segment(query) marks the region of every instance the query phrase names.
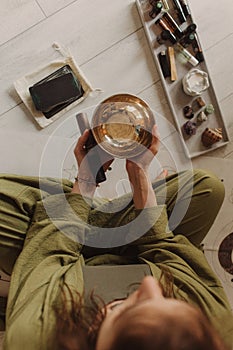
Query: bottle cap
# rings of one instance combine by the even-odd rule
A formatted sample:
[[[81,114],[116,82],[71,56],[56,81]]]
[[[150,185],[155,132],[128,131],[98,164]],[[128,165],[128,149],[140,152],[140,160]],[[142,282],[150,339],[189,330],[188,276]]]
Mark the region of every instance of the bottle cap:
[[[152,9],[149,13],[149,15],[151,18],[155,18],[161,11],[163,7],[163,5],[161,1],[160,1],[156,2],[156,3],[152,5]]]
[[[194,56],[190,56],[189,62],[194,66],[196,66],[200,63],[199,62]]]
[[[156,8],[158,9],[162,9],[163,5],[161,1],[158,1],[156,4]]]
[[[161,34],[161,38],[164,40],[170,40],[173,44],[177,43],[177,39],[175,35],[168,30],[163,30]]]
[[[189,34],[195,32],[197,28],[197,25],[195,23],[191,23],[185,30],[184,32],[185,34]]]
[[[195,56],[199,62],[203,62],[204,61],[204,57],[203,53],[199,51],[200,52],[197,52]]]
[[[194,33],[190,33],[188,36],[189,41],[191,41],[195,39],[195,37]]]
[[[168,40],[170,37],[170,31],[168,30],[163,30],[161,33],[161,38],[164,40]]]
[[[194,33],[190,33],[186,35],[181,39],[180,44],[181,42],[182,46],[186,47],[189,46],[190,42],[191,44],[195,38],[195,37]]]

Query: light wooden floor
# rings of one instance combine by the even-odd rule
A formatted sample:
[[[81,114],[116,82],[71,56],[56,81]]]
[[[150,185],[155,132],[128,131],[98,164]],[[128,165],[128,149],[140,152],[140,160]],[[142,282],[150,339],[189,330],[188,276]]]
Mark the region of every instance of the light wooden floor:
[[[226,190],[226,197],[223,208],[205,243],[205,252],[210,262],[222,281],[233,307],[233,272],[232,251],[228,250],[228,270],[220,265],[218,258],[218,250],[221,242],[233,232],[232,214],[233,210],[233,141],[225,147],[197,158],[192,163],[184,157],[182,148],[177,139],[173,118],[169,109],[159,76],[155,66],[135,4],[133,0],[75,0],[0,0],[0,143],[1,147],[0,172],[11,172],[27,175],[38,175],[43,167],[43,175],[55,176],[60,175],[57,168],[62,167],[62,176],[72,179],[76,170],[72,156],[72,148],[78,136],[74,119],[76,111],[90,111],[91,107],[112,94],[123,92],[135,94],[145,99],[156,113],[162,139],[161,151],[158,156],[161,166],[171,170],[181,170],[193,166],[208,168],[224,179]],[[51,125],[41,131],[13,88],[14,81],[41,66],[61,57],[52,47],[54,41],[69,48],[85,75],[95,88],[101,88],[103,92],[90,97]],[[190,6],[197,25],[199,34],[215,90],[231,137],[233,137],[233,116],[232,112],[233,98],[233,0],[224,0],[220,2],[209,0],[190,0]],[[117,163],[111,173],[105,194],[120,194],[127,190],[124,181],[124,173]],[[51,147],[51,135],[57,140]],[[232,234],[228,246],[233,248]],[[43,151],[48,150],[45,157]]]

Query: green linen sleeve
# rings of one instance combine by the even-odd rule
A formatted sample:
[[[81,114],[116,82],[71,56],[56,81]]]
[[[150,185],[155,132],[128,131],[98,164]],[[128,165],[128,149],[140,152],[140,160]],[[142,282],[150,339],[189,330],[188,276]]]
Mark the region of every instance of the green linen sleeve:
[[[49,342],[53,337],[53,332],[55,323],[54,306],[58,303],[61,288],[64,284],[68,284],[70,288],[82,293],[83,289],[83,282],[82,269],[83,259],[81,253],[82,244],[80,242],[79,238],[85,236],[86,222],[89,214],[90,206],[87,200],[83,199],[80,195],[70,193],[70,194],[60,194],[49,196],[37,204],[31,224],[26,237],[24,248],[17,261],[13,271],[8,301],[6,321],[6,332],[4,349],[16,350],[21,349],[27,350],[52,349]]]

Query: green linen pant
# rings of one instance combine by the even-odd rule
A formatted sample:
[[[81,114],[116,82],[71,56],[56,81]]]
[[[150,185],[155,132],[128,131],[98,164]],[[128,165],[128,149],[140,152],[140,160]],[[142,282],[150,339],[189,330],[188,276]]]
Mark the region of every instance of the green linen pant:
[[[211,173],[201,170],[187,171],[174,174],[160,180],[153,182],[153,187],[156,194],[158,204],[166,204],[169,221],[169,226],[173,231],[174,234],[183,234],[194,244],[199,246],[211,227],[222,204],[224,197],[224,187],[221,181]],[[11,275],[16,260],[23,248],[24,240],[31,222],[37,201],[40,201],[47,196],[59,193],[62,189],[65,193],[69,193],[72,188],[72,183],[67,180],[62,180],[62,188],[60,185],[60,180],[47,178],[43,179],[32,177],[2,174],[0,177],[0,269],[6,273]],[[108,226],[114,225],[114,219],[118,214],[118,218],[123,212],[108,214]],[[101,199],[95,208],[92,212],[92,220],[95,215],[98,222],[98,205],[101,205]],[[134,206],[131,199],[132,195],[128,194],[124,196],[129,198],[129,205]],[[128,220],[122,216],[121,225]],[[119,199],[110,201],[112,204]]]

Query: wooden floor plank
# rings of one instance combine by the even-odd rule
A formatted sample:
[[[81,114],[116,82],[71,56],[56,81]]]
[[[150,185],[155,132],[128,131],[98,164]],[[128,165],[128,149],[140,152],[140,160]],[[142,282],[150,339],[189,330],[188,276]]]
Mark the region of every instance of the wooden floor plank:
[[[193,0],[189,0],[190,7],[193,15],[198,27],[198,32],[201,33],[201,42],[205,50],[215,45],[231,34],[233,33],[233,20],[232,22],[233,14],[233,5],[232,0],[222,0],[221,2],[217,1],[208,0],[202,1]]]
[[[233,34],[223,39],[223,40],[206,51],[206,57],[208,64],[211,78],[213,82],[217,96],[218,96],[219,101],[232,94],[233,94],[233,86],[232,82],[233,78],[233,66],[232,62],[233,56]]]
[[[18,0],[17,1],[1,0],[0,9],[0,45],[4,44],[13,38],[19,35],[23,32],[29,28],[33,26],[45,18],[44,14],[41,9],[38,5],[35,0],[26,0],[22,1]]]
[[[71,4],[76,1],[74,0],[37,0],[38,3],[47,17],[53,14]]]

